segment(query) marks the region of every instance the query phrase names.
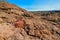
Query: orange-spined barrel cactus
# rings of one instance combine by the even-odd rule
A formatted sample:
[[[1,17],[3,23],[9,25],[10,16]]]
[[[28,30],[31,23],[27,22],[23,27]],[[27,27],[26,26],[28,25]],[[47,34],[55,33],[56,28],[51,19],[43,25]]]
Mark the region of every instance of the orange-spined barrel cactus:
[[[15,27],[25,28],[25,21],[21,19],[19,21],[18,19],[15,23]]]

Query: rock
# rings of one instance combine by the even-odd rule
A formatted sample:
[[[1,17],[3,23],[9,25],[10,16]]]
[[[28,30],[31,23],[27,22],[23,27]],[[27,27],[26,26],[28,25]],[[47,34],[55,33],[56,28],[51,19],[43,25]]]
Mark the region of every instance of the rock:
[[[0,26],[0,36],[3,37],[8,37],[13,35],[15,33],[11,30],[15,30],[12,28],[14,28],[11,24],[5,23],[1,23]]]
[[[2,18],[0,18],[0,23],[3,23],[4,22]]]

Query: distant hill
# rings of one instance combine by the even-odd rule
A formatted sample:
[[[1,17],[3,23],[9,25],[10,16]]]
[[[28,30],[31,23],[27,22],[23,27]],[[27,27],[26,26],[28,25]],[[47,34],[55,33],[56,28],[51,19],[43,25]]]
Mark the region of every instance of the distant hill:
[[[54,13],[60,14],[60,10],[53,10],[49,11],[29,11],[29,12],[34,14],[37,15],[49,14],[49,13],[52,14],[56,14]]]

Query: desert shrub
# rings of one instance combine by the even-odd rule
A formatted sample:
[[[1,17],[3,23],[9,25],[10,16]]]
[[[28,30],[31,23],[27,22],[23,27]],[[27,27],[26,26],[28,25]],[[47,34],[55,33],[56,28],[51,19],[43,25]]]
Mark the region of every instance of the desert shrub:
[[[52,18],[53,23],[54,22],[58,22],[59,20],[59,16],[58,15],[54,15]]]

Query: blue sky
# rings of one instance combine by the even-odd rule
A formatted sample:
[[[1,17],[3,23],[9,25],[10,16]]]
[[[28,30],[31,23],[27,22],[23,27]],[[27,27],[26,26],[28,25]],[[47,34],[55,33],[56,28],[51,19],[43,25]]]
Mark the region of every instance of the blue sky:
[[[9,0],[7,1],[16,5],[29,11],[40,11],[53,10],[60,10],[60,0]]]

